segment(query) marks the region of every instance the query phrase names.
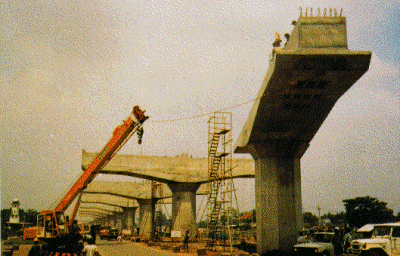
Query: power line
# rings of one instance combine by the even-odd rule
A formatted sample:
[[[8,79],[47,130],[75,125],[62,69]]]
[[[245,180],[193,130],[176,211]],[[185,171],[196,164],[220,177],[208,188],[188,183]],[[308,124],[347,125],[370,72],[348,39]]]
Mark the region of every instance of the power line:
[[[197,118],[205,116],[212,114],[216,112],[221,112],[235,108],[248,104],[264,97],[265,95],[239,104],[226,108],[211,112],[200,114],[192,116],[185,117],[173,119],[159,120],[150,120],[147,122],[158,123],[172,122],[184,120]]]

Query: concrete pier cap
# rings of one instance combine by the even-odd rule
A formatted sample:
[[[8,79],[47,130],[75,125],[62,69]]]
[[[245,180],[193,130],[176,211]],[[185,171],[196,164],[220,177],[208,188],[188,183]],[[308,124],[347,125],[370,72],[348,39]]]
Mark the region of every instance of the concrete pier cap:
[[[291,252],[298,233],[302,228],[301,176],[300,169],[300,159],[308,148],[310,142],[339,98],[368,70],[371,56],[371,51],[352,51],[347,48],[346,18],[336,16],[330,17],[308,17],[300,16],[291,34],[288,43],[283,47],[274,47],[270,57],[268,70],[250,114],[235,144],[235,153],[250,153],[255,160],[257,239],[257,250],[259,254],[275,250]]]

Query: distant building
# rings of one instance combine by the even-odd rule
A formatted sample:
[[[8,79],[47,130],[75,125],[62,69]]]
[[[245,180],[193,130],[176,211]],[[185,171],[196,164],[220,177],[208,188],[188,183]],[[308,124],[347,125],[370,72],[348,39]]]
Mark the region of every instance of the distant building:
[[[19,208],[20,204],[18,199],[14,199],[11,204],[12,205],[10,218],[8,223],[11,224],[15,224],[20,223],[20,221]]]
[[[23,231],[23,228],[28,227],[33,225],[31,223],[21,222],[20,213],[20,208],[19,210],[20,203],[18,199],[14,199],[11,204],[11,212],[9,220],[7,223],[6,229],[7,233],[7,237],[16,236],[22,236]]]

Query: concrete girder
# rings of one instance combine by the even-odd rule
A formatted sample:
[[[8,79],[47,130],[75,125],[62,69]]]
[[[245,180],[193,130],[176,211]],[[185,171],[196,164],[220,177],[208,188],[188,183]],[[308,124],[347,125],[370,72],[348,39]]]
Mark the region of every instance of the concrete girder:
[[[86,219],[91,218],[91,220],[87,222],[92,223],[96,221],[96,222],[102,220],[103,220],[106,215],[98,214],[99,213],[85,212],[78,212],[78,216],[77,214],[78,219],[82,219],[84,218]]]
[[[116,195],[102,194],[91,194],[83,192],[82,196],[81,197],[81,203],[97,203],[111,206],[122,207],[138,207],[139,205],[135,199],[121,197]]]
[[[208,158],[167,157],[135,155],[122,155],[116,154],[102,170],[101,173],[106,174],[123,175],[166,183],[175,183],[179,182],[184,183],[204,183],[208,182]],[[254,178],[254,160],[250,159],[232,159],[232,165],[233,167],[232,174],[234,178]],[[86,169],[94,157],[96,157],[97,153],[89,153],[82,150],[82,168]]]
[[[110,213],[102,211],[91,209],[89,210],[80,210],[78,211],[78,215],[82,215],[87,214],[94,215],[102,217],[107,217],[111,216]]]
[[[117,196],[126,198],[135,199],[151,199],[152,195],[151,194],[151,182],[125,182],[103,181],[92,181],[87,187],[84,191],[84,193],[89,194],[89,193],[94,194],[105,194]],[[163,186],[163,195],[157,194],[154,196],[158,199],[165,198],[169,198],[173,196],[169,188],[166,184],[162,184]]]
[[[109,214],[104,212],[103,213],[101,212],[89,210],[79,210],[78,213],[78,215],[87,215],[99,217],[104,217],[109,216]]]
[[[100,204],[94,203],[81,203],[79,209],[91,209],[100,210],[105,212],[114,213],[118,213],[123,211],[123,209],[118,207],[107,207],[107,205]]]
[[[260,255],[271,250],[291,251],[296,241],[296,237],[302,226],[301,195],[300,159],[308,147],[310,142],[329,113],[339,98],[368,70],[371,56],[371,52],[363,51],[351,51],[347,49],[346,19],[342,17],[300,17],[295,26],[290,36],[290,40],[284,48],[277,47],[273,49],[267,73],[252,109],[235,145],[235,153],[250,153],[255,160],[257,227],[257,250]]]

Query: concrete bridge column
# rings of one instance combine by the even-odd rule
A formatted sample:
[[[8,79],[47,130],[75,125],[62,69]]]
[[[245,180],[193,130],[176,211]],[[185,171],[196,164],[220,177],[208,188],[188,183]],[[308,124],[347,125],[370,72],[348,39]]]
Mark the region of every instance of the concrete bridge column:
[[[181,231],[182,238],[186,230],[190,230],[191,236],[194,235],[196,227],[196,192],[200,185],[201,184],[195,183],[167,183],[172,192],[172,230],[177,231]]]
[[[115,215],[110,215],[109,218],[109,224],[111,227],[115,227]]]
[[[135,214],[137,207],[122,207],[123,211],[123,221],[122,223],[123,229],[127,229],[131,231],[133,234],[134,228]]]
[[[118,213],[115,212],[111,217],[111,219],[112,227],[116,228],[118,223]]]
[[[257,252],[260,254],[273,250],[279,250],[287,252],[291,252],[296,241],[298,233],[302,227],[301,183],[300,162],[300,158],[288,157],[272,157],[268,156],[255,159],[256,218],[257,220]]]
[[[138,202],[140,207],[139,214],[139,236],[149,239],[150,239],[151,235],[152,221],[153,211],[154,207],[152,207],[152,200],[150,199],[137,199]]]
[[[121,231],[123,227],[122,228],[124,217],[124,213],[122,212],[117,212],[114,214],[115,218],[115,227],[120,231]]]

